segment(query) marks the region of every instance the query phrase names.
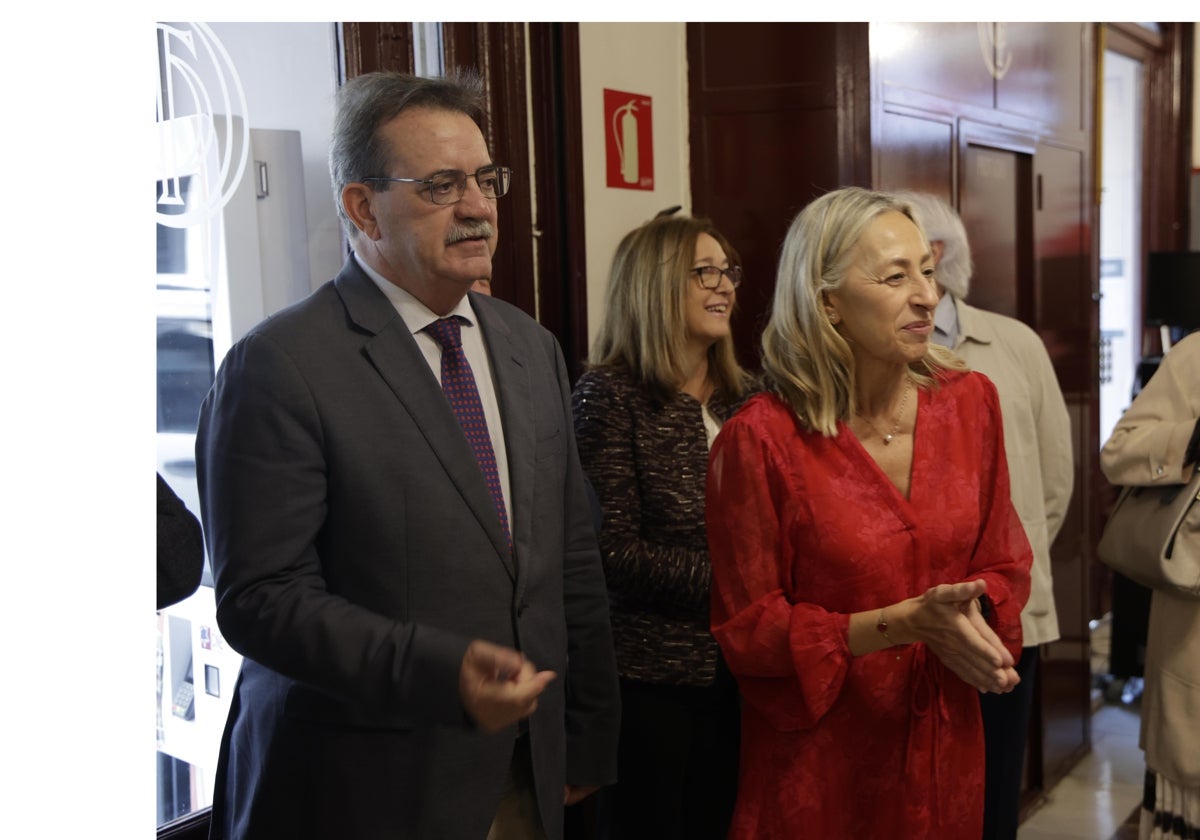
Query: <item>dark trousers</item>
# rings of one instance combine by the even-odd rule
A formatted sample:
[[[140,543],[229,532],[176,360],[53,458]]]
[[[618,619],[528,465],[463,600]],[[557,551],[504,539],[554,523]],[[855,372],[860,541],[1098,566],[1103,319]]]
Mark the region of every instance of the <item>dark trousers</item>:
[[[1024,647],[1016,669],[1020,679],[1018,686],[1007,694],[980,694],[980,701],[985,734],[986,772],[983,839],[988,840],[1015,840],[1017,835],[1020,794],[1029,724],[1035,688],[1036,667],[1040,650],[1036,647]]]
[[[1110,642],[1110,662],[1109,673],[1118,680],[1144,676],[1144,670],[1151,599],[1151,590],[1113,571],[1111,589],[1112,607],[1112,620]]]
[[[716,681],[709,688],[656,685],[621,680],[622,724],[619,747],[618,783],[600,793],[600,836],[615,840],[686,838],[690,840],[726,840],[736,795],[740,724],[737,684],[721,663]]]

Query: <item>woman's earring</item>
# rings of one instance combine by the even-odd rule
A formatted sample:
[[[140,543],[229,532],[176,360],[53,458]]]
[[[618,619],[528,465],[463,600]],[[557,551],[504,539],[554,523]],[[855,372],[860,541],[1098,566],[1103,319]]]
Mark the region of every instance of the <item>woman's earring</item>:
[[[827,310],[827,316],[829,320],[832,325],[836,325],[840,322],[840,318],[835,310]]]

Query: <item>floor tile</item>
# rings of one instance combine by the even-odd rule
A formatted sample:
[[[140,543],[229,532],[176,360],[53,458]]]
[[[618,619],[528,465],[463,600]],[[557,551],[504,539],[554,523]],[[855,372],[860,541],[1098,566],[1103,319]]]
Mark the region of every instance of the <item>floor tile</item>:
[[[1145,761],[1137,743],[1140,720],[1138,703],[1130,706],[1110,702],[1099,705],[1092,719],[1092,750],[1046,796],[1046,802],[1023,823],[1018,832],[1019,840],[1136,840],[1136,828],[1131,831],[1128,821],[1141,801]],[[1093,671],[1098,675],[1108,674],[1108,622],[1102,622],[1093,628],[1092,641]]]

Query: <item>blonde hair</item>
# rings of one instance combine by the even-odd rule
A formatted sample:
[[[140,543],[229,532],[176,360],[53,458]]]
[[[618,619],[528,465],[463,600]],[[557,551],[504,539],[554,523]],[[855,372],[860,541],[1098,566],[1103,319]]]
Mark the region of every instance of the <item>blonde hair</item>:
[[[880,214],[893,210],[913,219],[911,207],[886,194],[853,187],[826,193],[804,208],[792,222],[782,247],[771,314],[762,336],[764,382],[793,408],[804,427],[830,437],[836,435],[838,420],[848,420],[854,409],[854,362],[850,347],[830,322],[824,311],[824,293],[840,287],[852,262],[855,247],[869,224]],[[925,357],[909,366],[909,374],[920,387],[930,387],[939,371],[966,367],[949,351],[931,342]]]
[[[617,247],[610,272],[604,318],[588,358],[590,368],[621,365],[629,369],[638,383],[660,399],[667,399],[677,391],[685,377],[682,366],[687,338],[685,307],[689,283],[695,282],[690,272],[699,235],[708,234],[722,247],[731,265],[739,265],[739,255],[707,219],[684,216],[660,216],[627,233]],[[748,376],[737,363],[732,337],[726,335],[708,348],[708,372],[717,389],[732,397],[743,395]]]

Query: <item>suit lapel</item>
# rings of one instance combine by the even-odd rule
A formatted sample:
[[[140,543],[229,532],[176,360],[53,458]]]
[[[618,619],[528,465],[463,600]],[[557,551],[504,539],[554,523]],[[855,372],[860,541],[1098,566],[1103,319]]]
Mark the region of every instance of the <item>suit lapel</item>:
[[[404,322],[387,299],[351,257],[334,282],[351,319],[362,328],[374,334],[364,343],[364,352],[411,418],[444,468],[449,479],[485,530],[510,576],[515,579],[515,570],[500,523],[483,475],[437,380]]]
[[[511,508],[510,524],[515,558],[531,557],[530,547],[534,474],[534,432],[532,404],[533,395],[529,377],[529,369],[523,347],[515,341],[510,325],[494,310],[492,300],[477,294],[472,301],[487,347],[503,424],[509,472]],[[518,561],[518,578],[524,577]]]

